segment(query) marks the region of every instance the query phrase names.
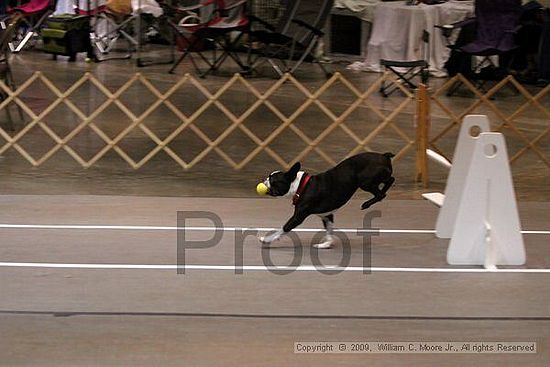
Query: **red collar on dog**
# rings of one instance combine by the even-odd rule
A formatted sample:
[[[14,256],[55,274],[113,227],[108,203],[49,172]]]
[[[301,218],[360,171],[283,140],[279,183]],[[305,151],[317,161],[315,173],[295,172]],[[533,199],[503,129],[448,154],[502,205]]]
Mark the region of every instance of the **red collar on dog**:
[[[292,202],[294,206],[298,203],[301,196],[311,177],[308,173],[304,173],[303,177],[302,177],[297,191],[293,197]]]

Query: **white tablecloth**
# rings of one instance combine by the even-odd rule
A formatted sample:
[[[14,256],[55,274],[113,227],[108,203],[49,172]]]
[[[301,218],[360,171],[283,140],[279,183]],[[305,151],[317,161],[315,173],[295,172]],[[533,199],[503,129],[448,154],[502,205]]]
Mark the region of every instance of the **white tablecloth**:
[[[373,26],[371,36],[367,48],[367,57],[365,61],[350,65],[352,69],[368,71],[382,72],[379,59],[385,59],[399,61],[409,61],[423,59],[423,43],[421,37],[424,29],[430,33],[429,56],[430,72],[437,77],[446,76],[444,65],[449,56],[450,51],[447,47],[447,42],[443,36],[441,30],[433,26],[447,24],[462,20],[473,15],[474,11],[473,1],[451,1],[436,5],[427,5],[423,4],[411,6],[407,5],[405,1],[381,2],[375,5]]]
[[[334,8],[341,9],[346,9],[356,14],[356,16],[364,21],[372,23],[374,19],[374,11],[377,4],[381,2],[380,0],[335,0]]]

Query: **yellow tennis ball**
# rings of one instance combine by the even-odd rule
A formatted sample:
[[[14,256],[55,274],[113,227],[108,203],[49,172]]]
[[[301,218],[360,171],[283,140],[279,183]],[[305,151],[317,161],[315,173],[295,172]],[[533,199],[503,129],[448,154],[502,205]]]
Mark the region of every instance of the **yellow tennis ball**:
[[[265,195],[267,194],[269,190],[267,186],[263,183],[262,182],[257,185],[256,190],[259,195]]]

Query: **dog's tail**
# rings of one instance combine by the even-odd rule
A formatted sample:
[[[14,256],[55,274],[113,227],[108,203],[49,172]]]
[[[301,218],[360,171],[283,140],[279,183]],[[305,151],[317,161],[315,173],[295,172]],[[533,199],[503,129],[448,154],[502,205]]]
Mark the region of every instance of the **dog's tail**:
[[[388,158],[389,159],[393,159],[391,158],[395,157],[395,154],[394,154],[390,152],[387,152],[382,155]]]

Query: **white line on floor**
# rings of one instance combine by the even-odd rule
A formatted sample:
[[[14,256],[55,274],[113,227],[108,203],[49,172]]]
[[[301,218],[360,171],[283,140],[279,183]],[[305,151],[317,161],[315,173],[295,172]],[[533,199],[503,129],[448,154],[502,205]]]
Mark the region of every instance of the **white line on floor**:
[[[80,225],[48,224],[0,224],[0,229],[45,229],[60,230],[64,229],[73,230],[138,230],[161,231],[173,231],[177,230],[198,231],[213,231],[218,228],[212,227],[201,227],[193,226],[185,227],[163,226],[127,225]],[[344,228],[336,230],[346,233],[376,233],[399,234],[435,234],[435,230],[427,229],[363,229]],[[242,231],[248,230],[251,231],[260,231],[260,232],[277,230],[279,228],[255,227],[224,227],[219,229],[227,232]],[[546,230],[523,230],[522,234],[533,234],[550,235],[550,231]],[[322,231],[322,228],[295,228],[293,232],[317,232]]]
[[[518,268],[512,269],[508,268],[504,269],[464,268],[413,268],[391,267],[360,267],[354,266],[344,267],[334,266],[316,267],[312,265],[304,265],[295,267],[291,266],[244,265],[240,268],[233,265],[187,265],[183,266],[158,264],[154,265],[140,264],[89,264],[53,263],[33,263],[11,262],[0,262],[0,267],[49,268],[97,269],[130,270],[175,270],[179,269],[192,270],[210,270],[232,271],[239,269],[246,271],[295,271],[299,272],[316,271],[339,272],[403,272],[412,273],[416,272],[421,273],[550,273],[550,269],[524,269]]]

